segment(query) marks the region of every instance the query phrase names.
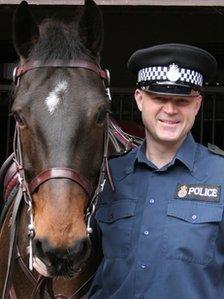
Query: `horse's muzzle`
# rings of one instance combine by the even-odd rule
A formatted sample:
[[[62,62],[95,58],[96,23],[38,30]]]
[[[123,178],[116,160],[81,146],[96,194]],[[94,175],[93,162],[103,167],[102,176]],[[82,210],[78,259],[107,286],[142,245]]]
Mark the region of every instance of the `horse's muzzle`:
[[[89,256],[91,247],[91,244],[89,238],[84,238],[79,240],[75,242],[73,246],[65,249],[58,249],[52,246],[46,238],[35,238],[33,244],[34,256],[38,257],[45,265],[47,269],[49,276],[53,277],[57,276],[72,277],[79,271],[83,264]]]

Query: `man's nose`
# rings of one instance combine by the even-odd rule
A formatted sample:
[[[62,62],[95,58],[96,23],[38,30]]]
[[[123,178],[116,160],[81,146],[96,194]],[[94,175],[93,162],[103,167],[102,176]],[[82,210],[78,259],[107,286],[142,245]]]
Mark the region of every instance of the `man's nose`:
[[[164,112],[166,112],[168,114],[176,114],[177,112],[177,108],[175,104],[170,101],[169,101],[165,103],[163,107]]]

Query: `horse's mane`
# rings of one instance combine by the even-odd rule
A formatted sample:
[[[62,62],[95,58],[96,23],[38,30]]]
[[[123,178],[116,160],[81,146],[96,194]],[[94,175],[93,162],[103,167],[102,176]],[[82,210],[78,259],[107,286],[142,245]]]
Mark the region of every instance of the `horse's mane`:
[[[94,58],[91,53],[83,44],[79,34],[77,22],[72,22],[64,21],[60,19],[45,19],[39,26],[40,31],[40,35],[38,41],[34,46],[30,53],[29,58],[33,60],[45,61],[54,60],[62,60],[66,61],[76,59],[83,59],[88,56]]]

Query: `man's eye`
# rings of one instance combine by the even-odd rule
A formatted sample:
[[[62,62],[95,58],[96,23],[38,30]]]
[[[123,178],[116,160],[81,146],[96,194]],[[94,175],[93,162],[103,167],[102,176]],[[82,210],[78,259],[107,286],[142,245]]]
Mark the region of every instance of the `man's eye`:
[[[160,97],[155,97],[154,99],[159,102],[163,102],[164,100],[164,98]]]
[[[184,99],[179,99],[177,103],[181,105],[187,105],[189,102],[189,100],[187,99],[182,98]]]

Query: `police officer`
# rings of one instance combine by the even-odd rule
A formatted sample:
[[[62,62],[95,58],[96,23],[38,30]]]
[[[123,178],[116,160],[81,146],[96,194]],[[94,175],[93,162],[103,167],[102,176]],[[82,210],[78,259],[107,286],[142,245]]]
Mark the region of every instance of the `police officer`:
[[[215,74],[217,65],[214,57],[200,48],[182,44],[164,44],[136,51],[129,60],[128,67],[138,77],[135,97],[138,108],[141,112],[146,137],[141,146],[122,157],[111,159],[110,164],[116,190],[112,193],[109,184],[105,185],[95,217],[102,236],[102,244],[104,257],[98,270],[90,292],[90,299],[209,299],[224,298],[224,224],[223,217],[224,195],[224,159],[216,148],[207,148],[195,142],[190,132],[202,101],[201,91],[204,80],[208,80]]]

